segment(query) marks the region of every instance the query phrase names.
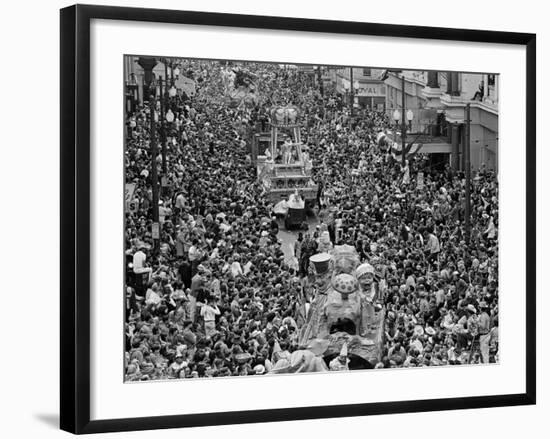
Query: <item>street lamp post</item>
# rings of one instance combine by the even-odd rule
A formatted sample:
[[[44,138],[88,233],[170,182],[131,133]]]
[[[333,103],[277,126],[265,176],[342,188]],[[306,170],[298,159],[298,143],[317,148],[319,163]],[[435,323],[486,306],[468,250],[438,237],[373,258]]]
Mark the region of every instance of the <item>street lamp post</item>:
[[[178,93],[174,85],[174,71],[171,59],[169,62],[169,58],[164,58],[163,60],[165,73],[164,90],[162,86],[162,78],[160,78],[160,95],[162,126],[162,166],[163,178],[166,179],[167,169],[167,133],[166,122],[168,118],[167,115],[170,110],[169,105],[169,97],[173,97]],[[170,62],[170,69],[171,83],[169,89],[168,80],[168,63]],[[179,76],[179,68],[177,74]]]
[[[172,59],[170,62],[170,72],[171,82],[171,86],[175,85],[174,84],[174,69]]]
[[[166,157],[167,153],[166,146],[166,136],[165,115],[166,97],[166,93],[165,91],[167,87],[167,83],[165,82],[163,90],[163,81],[162,77],[159,78],[160,92],[160,98],[161,120],[161,129],[162,139],[161,137],[162,145],[162,169],[163,177],[167,176],[166,175],[167,169],[167,162]]]
[[[402,145],[401,152],[401,156],[404,157],[404,141],[403,143],[404,136],[403,125],[400,126],[400,122],[402,118],[401,111],[400,113],[399,109],[395,109],[393,112],[393,117],[395,124],[395,130],[396,136],[399,128],[401,132]]]
[[[164,153],[163,154],[164,161],[163,164],[164,168],[163,171],[162,184],[162,188],[164,193],[168,193],[169,189],[168,177],[167,170],[167,158],[168,138],[165,133],[163,148]],[[165,126],[165,132],[168,131],[172,136],[172,124],[175,118],[176,117],[169,106],[166,111],[164,116],[163,125],[166,123],[169,125]],[[176,138],[172,137],[172,141],[174,142]]]
[[[173,111],[172,113],[170,107],[166,113],[165,118],[168,123],[172,123],[174,120],[174,116],[175,118]]]
[[[403,73],[401,77],[402,95],[402,113],[401,117],[402,145],[402,167],[405,167],[406,143],[406,124],[405,119],[406,115],[405,110],[406,101],[405,96],[405,79]]]
[[[148,88],[150,90],[154,78],[153,69],[156,66],[157,62],[155,58],[147,57],[140,57],[137,62],[143,68],[144,72],[144,76],[143,80],[144,84],[143,95],[143,99],[145,102],[145,97],[148,92]]]
[[[396,124],[396,128],[400,121],[401,138],[401,155],[402,167],[405,167],[405,163],[408,152],[407,148],[406,141],[407,130],[411,130],[412,126],[412,121],[414,117],[414,113],[411,109],[407,110],[406,108],[405,95],[405,80],[404,76],[401,77],[402,87],[402,106],[401,111],[395,109],[393,113],[393,118]],[[407,122],[409,126],[407,128]]]
[[[175,86],[173,84],[168,91],[168,94],[171,99],[177,95],[177,90]]]
[[[153,207],[152,211],[153,220],[152,231],[154,247],[154,255],[158,254],[160,236],[155,236],[155,230],[159,233],[159,205],[158,182],[157,167],[156,160],[158,153],[158,147],[156,141],[156,87],[153,70],[157,63],[156,58],[146,57],[140,57],[137,62],[144,70],[144,89],[143,94],[144,100],[147,93],[149,94],[150,139],[151,163],[152,167],[151,171],[152,201]]]
[[[352,103],[352,108],[354,108],[355,104],[355,99],[359,91],[359,87],[360,87],[359,81],[355,80],[352,85],[354,92]]]
[[[323,82],[321,66],[316,66],[317,72],[317,77],[319,88],[320,93],[321,97],[324,97],[324,86]]]
[[[136,105],[139,101],[139,94],[137,82],[136,77],[134,72],[129,75],[129,79],[126,84],[126,96],[127,100],[126,104],[127,112],[135,113]]]
[[[470,123],[471,125],[470,116],[470,103],[467,103],[465,110],[466,127],[465,132],[464,153],[465,163],[465,232],[466,242],[468,245],[470,241],[471,223],[471,196],[470,192],[471,176],[470,151]]]
[[[353,67],[350,67],[350,114],[352,118],[354,114],[354,84],[353,71]]]
[[[152,193],[153,215],[153,228],[158,228],[159,224],[159,204],[158,183],[157,166],[156,159],[158,154],[158,150],[156,140],[156,107],[156,101],[154,97],[152,87],[150,89],[150,97],[149,101],[150,109],[150,137],[152,168],[152,173],[151,177],[152,183]],[[158,254],[159,246],[159,238],[156,238],[153,234],[154,250],[154,254]]]
[[[345,98],[344,102],[347,103],[345,102],[349,103],[350,84],[344,79],[343,86],[345,93]]]
[[[168,83],[168,58],[164,58],[163,61],[164,66],[165,76],[166,83]]]

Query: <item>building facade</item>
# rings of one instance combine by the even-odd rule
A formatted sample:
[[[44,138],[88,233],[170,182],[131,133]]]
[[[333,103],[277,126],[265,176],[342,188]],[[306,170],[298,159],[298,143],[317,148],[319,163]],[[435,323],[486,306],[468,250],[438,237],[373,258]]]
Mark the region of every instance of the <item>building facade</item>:
[[[362,68],[353,67],[355,68],[344,68],[336,70],[336,91],[349,99],[353,99],[353,104],[355,108],[364,108],[384,111],[387,106],[386,96],[387,88],[383,77],[385,70],[380,69]]]
[[[395,110],[401,110],[403,106],[403,82],[405,86],[405,109],[412,111],[413,117],[410,124],[410,131],[413,133],[419,133],[424,131],[429,125],[434,123],[437,116],[435,111],[427,108],[427,100],[423,92],[427,82],[427,74],[423,71],[404,71],[396,72],[388,70],[385,76],[385,83],[387,87],[387,107],[388,114],[391,119]]]
[[[481,74],[454,72],[428,72],[429,76],[424,92],[428,106],[443,114],[447,125],[451,147],[451,163],[453,168],[461,170],[465,168],[464,140],[466,127],[466,104],[470,103],[470,157],[471,167],[474,171],[484,165],[489,169],[498,170],[498,96],[499,76],[495,74]]]
[[[144,86],[147,81],[144,68],[139,63],[139,57],[135,56],[125,56],[124,59],[125,65],[124,65],[126,77],[125,77],[127,89],[127,94],[129,94],[129,90],[137,90],[137,99],[140,103],[149,98],[144,96]],[[165,79],[165,69],[164,65],[159,59],[155,59],[156,63],[152,71],[155,79],[157,79],[161,77]]]
[[[126,104],[129,108],[133,103],[147,101],[148,97],[144,95],[145,85],[152,78],[146,78],[146,73],[143,67],[140,63],[140,57],[134,56],[124,56],[124,66],[126,90]],[[173,72],[169,64],[165,65],[160,58],[156,58],[152,73],[158,88],[159,84],[159,78],[163,79],[165,86],[167,77],[169,83],[174,85],[178,91],[182,90],[188,95],[193,95],[195,92],[195,81],[180,74],[179,69],[175,67]],[[159,89],[156,93],[160,93]]]
[[[412,119],[408,126],[406,142],[422,143],[421,153],[429,153],[436,163],[448,163],[456,170],[465,170],[466,104],[470,103],[470,159],[471,169],[475,171],[484,165],[488,169],[498,170],[498,75],[454,72],[420,71],[388,71],[385,76],[387,111],[391,121],[395,110],[402,111],[403,85],[405,92],[405,109],[412,112]],[[400,125],[396,122],[396,128],[391,138],[399,144],[401,140]]]

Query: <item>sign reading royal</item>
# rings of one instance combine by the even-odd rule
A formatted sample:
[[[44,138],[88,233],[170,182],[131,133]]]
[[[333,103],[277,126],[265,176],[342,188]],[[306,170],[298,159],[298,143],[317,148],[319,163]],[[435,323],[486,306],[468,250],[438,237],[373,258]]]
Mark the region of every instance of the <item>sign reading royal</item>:
[[[386,86],[383,84],[370,83],[368,84],[360,84],[356,96],[385,96],[386,92]]]

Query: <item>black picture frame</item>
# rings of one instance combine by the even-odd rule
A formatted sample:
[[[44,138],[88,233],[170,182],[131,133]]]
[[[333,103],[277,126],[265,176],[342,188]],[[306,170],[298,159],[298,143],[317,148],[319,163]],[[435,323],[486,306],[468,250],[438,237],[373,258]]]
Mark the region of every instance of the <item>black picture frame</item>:
[[[536,398],[536,155],[536,34],[351,22],[167,10],[80,5],[76,5],[60,10],[61,60],[60,64],[61,104],[60,120],[61,140],[60,162],[61,170],[60,273],[61,349],[60,423],[61,429],[77,434],[152,429],[298,420],[331,417],[341,417],[535,404]],[[525,393],[489,396],[308,407],[233,412],[190,414],[122,419],[90,420],[90,413],[90,175],[90,23],[92,19],[121,20],[315,32],[423,39],[512,44],[526,46],[526,182],[526,359]]]

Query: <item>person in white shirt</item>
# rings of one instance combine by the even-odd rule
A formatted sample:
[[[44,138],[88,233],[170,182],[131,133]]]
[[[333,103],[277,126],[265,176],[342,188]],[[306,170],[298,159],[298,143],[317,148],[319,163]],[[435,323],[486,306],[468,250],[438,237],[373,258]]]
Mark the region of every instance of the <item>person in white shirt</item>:
[[[146,259],[146,255],[140,247],[137,252],[133,256],[133,270],[135,274],[148,273],[148,277],[147,281],[149,281],[151,277],[152,269],[151,267],[146,267],[145,264]]]
[[[434,233],[433,227],[428,228],[428,238],[426,246],[429,254],[427,258],[430,263],[437,262],[440,251],[440,244],[438,239]]]
[[[192,242],[192,244],[188,251],[188,258],[192,266],[192,271],[195,272],[198,266],[202,259],[203,255],[203,254],[199,247],[199,240],[195,237]]]
[[[162,300],[160,296],[157,291],[159,289],[155,283],[151,288],[147,290],[146,294],[145,303],[147,305],[158,305],[161,301]]]
[[[221,223],[220,223],[219,227],[224,233],[228,233],[226,232],[231,229],[231,225],[230,225],[226,222],[225,218],[223,218]]]
[[[200,256],[200,251],[198,248],[197,243],[198,245],[198,239],[194,239],[191,247],[189,248],[188,253],[188,257],[191,262],[195,262]]]
[[[245,264],[244,269],[244,274],[245,276],[249,274],[251,270],[253,265],[251,261],[249,261]]]
[[[176,208],[182,210],[184,209],[186,204],[186,200],[184,194],[180,192],[177,196],[176,198],[175,205]]]
[[[402,167],[403,180],[402,178],[402,185],[406,186],[410,184],[410,171],[409,164],[408,160],[405,160],[405,165],[406,166]]]
[[[161,199],[159,202],[159,206],[158,210],[159,214],[159,220],[160,224],[164,224],[165,220],[166,222],[166,217],[169,217],[172,213],[172,209],[167,206],[165,206],[163,201]]]
[[[232,262],[230,267],[231,273],[234,278],[236,278],[240,276],[244,276],[244,273],[240,263],[238,260],[236,260]]]
[[[178,377],[181,370],[184,370],[187,366],[188,364],[185,360],[184,362],[184,358],[181,354],[177,354],[174,362],[170,365],[169,369],[171,376],[176,377]]]
[[[204,324],[205,332],[206,337],[210,337],[216,333],[215,324],[215,319],[216,315],[220,315],[220,311],[218,307],[215,303],[213,299],[209,298],[206,304],[201,307],[200,313],[204,320]]]
[[[144,252],[140,249],[134,253],[133,258],[133,264],[134,272],[138,273],[136,272],[141,269],[144,268],[145,264],[146,256]]]

